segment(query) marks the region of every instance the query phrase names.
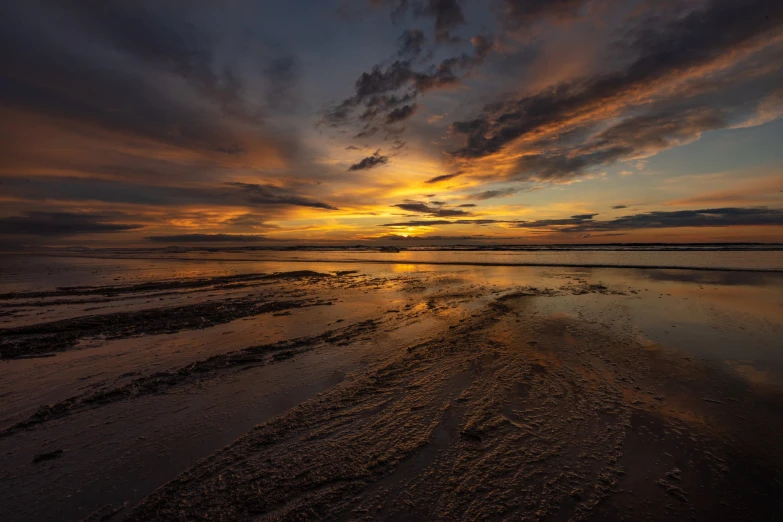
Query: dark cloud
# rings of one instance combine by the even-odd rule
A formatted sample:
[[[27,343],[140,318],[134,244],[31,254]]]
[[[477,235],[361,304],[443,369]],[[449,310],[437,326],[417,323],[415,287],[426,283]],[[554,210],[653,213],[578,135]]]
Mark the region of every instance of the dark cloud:
[[[246,150],[244,148],[237,145],[232,145],[230,146],[218,146],[216,149],[217,151],[225,154],[236,155],[241,155],[246,153]]]
[[[422,53],[426,39],[424,33],[419,29],[408,29],[403,32],[399,39],[399,47],[398,54],[401,58],[410,60],[418,58]]]
[[[738,208],[729,207],[708,209],[675,211],[658,211],[621,217],[613,220],[583,225],[588,229],[593,226],[593,230],[600,231],[604,230],[608,231],[649,228],[745,226],[760,225],[783,225],[783,210],[763,207],[755,208]]]
[[[517,100],[488,104],[478,118],[453,123],[453,132],[467,135],[467,144],[454,154],[463,158],[478,158],[495,153],[511,142],[548,128],[566,123],[575,115],[596,110],[610,100],[638,93],[660,81],[675,78],[697,67],[710,64],[730,54],[757,44],[758,40],[783,25],[783,2],[776,0],[749,0],[745,2],[730,0],[710,0],[702,7],[666,23],[647,24],[629,32],[627,37],[617,45],[633,56],[627,65],[616,71],[563,83]],[[533,160],[539,162],[535,167],[551,173],[542,177],[553,177],[563,172],[583,169],[587,166],[630,156],[634,153],[618,144],[618,149],[587,151],[571,165],[566,158],[555,158],[551,165],[546,154]],[[666,135],[665,129],[657,129],[658,136]],[[607,136],[621,142],[619,135]]]
[[[13,216],[0,218],[0,235],[21,235],[55,237],[66,237],[80,235],[125,232],[140,229],[143,225],[118,223],[112,221],[111,217],[103,214],[93,213],[51,212],[32,211],[26,212],[21,216]]]
[[[378,107],[385,108],[409,101],[413,97],[409,92],[401,96],[385,95],[415,83],[416,75],[411,68],[411,62],[407,60],[398,60],[384,67],[376,66],[369,72],[363,72],[355,82],[355,94],[343,102],[332,111],[331,117],[335,120],[348,117],[346,113],[363,102],[367,102],[368,107],[373,108]]]
[[[265,237],[260,235],[228,234],[209,234],[196,233],[192,234],[164,235],[146,237],[145,239],[152,242],[177,243],[192,243],[215,242],[257,242],[265,239]]]
[[[500,189],[484,191],[467,195],[464,199],[477,200],[487,200],[489,199],[506,197],[519,193],[521,189],[517,188],[506,188],[504,189]]]
[[[783,210],[763,207],[755,208],[740,208],[728,207],[711,209],[672,211],[657,211],[626,216],[604,221],[596,221],[592,219],[598,214],[589,214],[573,216],[569,219],[542,220],[529,222],[518,222],[516,226],[522,228],[552,228],[567,232],[593,232],[692,227],[717,227],[763,225],[783,225]]]
[[[565,19],[577,16],[584,6],[592,0],[504,0],[503,22],[513,27],[527,27],[545,18]]]
[[[457,0],[369,0],[370,3],[376,6],[390,6],[392,10],[392,19],[397,20],[404,14],[410,10],[415,17],[423,17],[434,18],[435,23],[434,30],[436,41],[440,43],[454,42],[459,40],[450,34],[453,30],[466,22],[463,11]]]
[[[413,103],[415,104],[406,105],[393,109],[388,115],[386,119],[386,124],[392,124],[400,122],[406,120],[414,115],[417,109],[417,104]]]
[[[230,131],[220,132],[220,125],[213,126],[204,121],[202,116],[179,103],[162,97],[161,93],[140,79],[128,73],[118,72],[96,74],[85,64],[80,64],[57,50],[45,55],[40,48],[18,44],[23,51],[11,51],[10,47],[2,51],[4,55],[13,54],[16,58],[5,61],[4,75],[0,76],[0,100],[17,108],[74,122],[79,125],[93,127],[103,131],[149,139],[169,145],[205,151],[218,151],[222,146],[231,151],[236,142]],[[38,78],[38,67],[50,70],[48,78]]]
[[[352,145],[350,145],[344,148],[347,150],[351,150],[355,151],[357,150],[361,150],[360,148]]]
[[[370,120],[385,111],[410,102],[424,92],[452,85],[460,82],[456,71],[471,67],[479,61],[477,57],[464,54],[443,61],[425,71],[414,71],[411,60],[397,60],[386,66],[376,66],[369,72],[363,72],[355,82],[355,93],[335,107],[329,108],[324,119],[334,125],[347,121],[358,107],[364,107],[359,119],[365,121]]]
[[[488,239],[488,237],[484,235],[473,235],[451,236],[440,235],[420,236],[404,236],[395,234],[391,234],[382,237],[378,239],[382,239],[396,241],[461,241],[484,240]]]
[[[204,193],[185,188],[157,186],[140,183],[136,184],[114,180],[74,177],[37,176],[31,179],[16,177],[4,177],[4,192],[17,198],[29,201],[101,201],[109,203],[120,203],[161,206],[168,204],[203,202],[209,197],[214,197],[215,191]]]
[[[144,139],[168,146],[207,153],[240,151],[249,139],[234,126],[261,123],[258,108],[246,103],[241,78],[228,68],[216,68],[216,60],[210,48],[211,38],[178,17],[166,17],[136,3],[88,1],[82,2],[51,2],[45,7],[34,2],[6,4],[0,17],[0,53],[4,57],[0,80],[0,104],[27,115],[44,115],[62,126],[69,126],[83,133],[88,129],[106,138]],[[256,141],[266,140],[259,127],[253,130]],[[186,82],[184,87],[171,87],[177,82]],[[288,141],[280,138],[278,145]]]
[[[693,227],[713,227],[783,225],[783,209],[772,209],[764,207],[746,208],[729,207],[697,210],[669,211],[657,211],[626,216],[610,220],[600,221],[595,220],[596,213],[574,215],[569,218],[526,221],[482,219],[438,220],[419,220],[378,225],[385,227],[412,227],[454,225],[472,225],[507,224],[516,228],[546,229],[563,232],[620,232],[630,230]]]
[[[494,46],[494,42],[483,35],[476,35],[470,39],[472,44],[473,44],[476,55],[481,59],[484,59],[489,53]]]
[[[267,222],[268,217],[266,216],[250,214],[244,214],[242,215],[236,216],[226,220],[223,224],[235,227],[247,227],[255,229],[259,228],[268,229],[278,229],[281,227]]]
[[[380,151],[376,151],[372,156],[365,157],[360,161],[356,163],[351,165],[348,170],[351,171],[355,171],[371,169],[376,167],[387,163],[389,158],[388,156],[380,155]]]
[[[143,62],[185,78],[201,92],[221,104],[227,111],[237,114],[243,114],[242,100],[240,95],[242,88],[238,76],[228,69],[220,71],[212,69],[215,61],[211,48],[209,35],[184,21],[181,17],[164,15],[151,9],[154,4],[143,5],[139,2],[118,0],[110,2],[99,0],[62,1],[59,5],[83,26],[83,30],[93,38],[102,40],[119,51],[131,55]]]
[[[256,206],[275,205],[284,205],[299,206],[323,209],[328,210],[338,210],[337,208],[329,204],[296,194],[290,190],[270,185],[254,184],[235,182],[230,182],[225,185],[238,189],[245,196],[245,200],[248,204]]]
[[[418,45],[421,35],[416,32],[406,31],[401,38],[401,50],[396,59],[390,63],[376,65],[371,71],[362,73],[357,79],[354,86],[354,94],[344,100],[340,103],[327,109],[321,122],[334,127],[350,124],[356,124],[358,120],[363,126],[357,137],[366,137],[375,133],[383,124],[388,125],[405,119],[411,116],[416,107],[414,100],[429,91],[451,87],[457,84],[477,66],[483,62],[492,47],[492,42],[481,34],[472,39],[473,53],[462,53],[418,70],[414,66],[412,54],[420,53]],[[452,2],[430,2],[434,10],[448,12],[450,8],[442,7]],[[420,9],[428,9],[431,7],[422,5]],[[407,58],[399,59],[402,55]]]
[[[301,206],[335,211],[335,206],[302,195],[291,189],[268,185],[231,182],[199,187],[158,185],[114,180],[74,177],[39,176],[31,179],[12,177],[4,178],[4,188],[5,193],[21,199],[33,201],[100,201],[108,203],[147,205],[162,208],[184,205],[225,205],[242,207],[247,206],[259,207],[268,206]]]
[[[450,33],[455,28],[465,23],[465,18],[461,8],[457,0],[427,0],[425,4],[416,9],[417,13],[428,15],[435,18],[435,38],[437,42],[449,42],[454,40]]]
[[[426,181],[426,183],[431,184],[440,182],[450,180],[462,175],[462,172],[457,172],[449,174],[442,175],[431,178]]]
[[[432,220],[428,221],[425,220],[421,221],[411,221],[405,222],[384,224],[378,226],[391,227],[413,227],[424,226],[447,225],[454,224],[454,222],[446,220]]]
[[[378,226],[387,227],[416,227],[442,225],[486,225],[500,223],[515,223],[514,221],[510,221],[489,219],[463,219],[454,221],[444,220],[418,220],[403,222],[383,224]]]
[[[616,205],[611,207],[611,208],[617,210],[621,209],[625,209],[628,208],[628,205]]]
[[[477,205],[472,203],[467,203],[465,204],[461,204],[457,206],[460,208],[470,208],[477,207]]]
[[[396,207],[409,212],[415,212],[421,214],[426,214],[438,217],[446,217],[467,216],[472,214],[469,212],[460,210],[443,208],[439,205],[435,207],[428,206],[426,203],[418,202],[409,202],[393,205]],[[433,204],[441,203],[442,206],[442,202],[433,202]]]
[[[576,215],[563,219],[553,219],[533,221],[521,221],[516,223],[516,226],[523,228],[544,228],[570,226],[575,230],[579,226],[592,221],[597,214],[583,214],[581,215]]]
[[[576,147],[559,149],[553,147],[550,152],[526,155],[520,159],[519,165],[524,174],[521,178],[533,177],[543,180],[555,180],[575,176],[593,167],[609,164],[622,160],[648,156],[662,150],[697,139],[703,132],[720,128],[726,125],[726,120],[719,110],[709,107],[651,114],[646,114],[629,118],[592,137]]]
[[[301,73],[301,65],[298,59],[291,54],[272,58],[263,70],[264,77],[267,83],[267,91],[265,96],[267,103],[267,108],[290,113],[296,111],[301,104],[299,97],[298,87]]]
[[[368,138],[376,134],[381,128],[377,126],[371,126],[369,125],[364,127],[365,128],[354,136],[356,138]]]

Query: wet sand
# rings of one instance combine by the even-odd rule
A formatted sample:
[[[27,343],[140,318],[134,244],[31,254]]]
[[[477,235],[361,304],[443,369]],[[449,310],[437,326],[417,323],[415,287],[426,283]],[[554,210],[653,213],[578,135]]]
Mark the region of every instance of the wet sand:
[[[358,520],[504,519],[519,520],[776,520],[783,507],[783,444],[779,439],[783,423],[783,273],[642,269],[296,263],[295,271],[275,263],[188,263],[170,260],[33,259],[37,278],[21,263],[4,270],[0,308],[0,507],[7,520]]]

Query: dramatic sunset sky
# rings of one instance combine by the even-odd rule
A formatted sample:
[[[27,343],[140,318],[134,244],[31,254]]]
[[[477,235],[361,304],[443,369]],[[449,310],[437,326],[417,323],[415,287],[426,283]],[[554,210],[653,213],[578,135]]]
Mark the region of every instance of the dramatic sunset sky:
[[[362,242],[412,244],[488,242],[521,243],[783,241],[783,0],[126,0],[4,0],[0,9],[0,237],[3,245],[112,246],[350,243]]]

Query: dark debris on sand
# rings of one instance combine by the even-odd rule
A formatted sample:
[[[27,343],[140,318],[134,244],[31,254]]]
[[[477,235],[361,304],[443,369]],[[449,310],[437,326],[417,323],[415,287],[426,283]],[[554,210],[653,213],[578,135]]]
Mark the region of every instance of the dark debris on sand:
[[[22,327],[0,329],[0,359],[4,359],[65,350],[74,347],[80,339],[100,337],[111,339],[125,338],[146,334],[152,335],[178,332],[183,330],[202,329],[229,322],[239,318],[267,313],[274,313],[302,307],[332,305],[332,301],[313,298],[285,301],[268,301],[265,297],[252,297],[235,298],[175,307],[146,309],[137,311],[88,316]]]
[[[159,372],[137,378],[126,384],[83,394],[69,398],[51,405],[42,406],[29,418],[0,431],[1,438],[52,420],[59,419],[86,409],[97,407],[119,401],[163,392],[173,387],[192,383],[197,380],[211,378],[219,371],[244,367],[259,366],[285,360],[323,345],[338,345],[364,335],[377,329],[380,323],[373,320],[367,320],[325,332],[319,335],[292,339],[270,344],[254,346],[213,356],[174,370]]]

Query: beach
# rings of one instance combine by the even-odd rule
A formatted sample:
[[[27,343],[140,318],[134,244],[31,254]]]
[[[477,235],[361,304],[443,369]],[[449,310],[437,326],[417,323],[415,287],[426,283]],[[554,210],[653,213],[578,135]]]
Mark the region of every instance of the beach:
[[[758,252],[667,252],[672,267],[648,256],[614,256],[600,251],[588,262],[572,253],[546,252],[537,259],[508,259],[520,253],[493,252],[490,259],[437,253],[323,253],[159,252],[124,255],[3,256],[0,295],[0,500],[7,520],[477,520],[773,520],[783,507],[783,442],[783,276],[780,251]]]

